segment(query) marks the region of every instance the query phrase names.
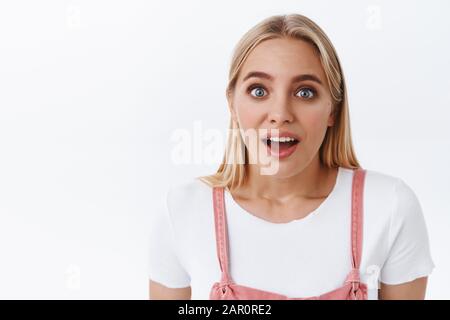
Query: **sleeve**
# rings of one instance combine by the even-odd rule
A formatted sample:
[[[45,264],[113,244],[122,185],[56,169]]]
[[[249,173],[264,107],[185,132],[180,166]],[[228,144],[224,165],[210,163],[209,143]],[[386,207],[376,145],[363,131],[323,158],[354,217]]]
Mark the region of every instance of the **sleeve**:
[[[429,240],[425,221],[421,206],[417,197],[414,192],[403,180],[399,179],[395,188],[395,202],[390,222],[388,255],[381,270],[380,281],[386,284],[399,284],[411,281],[417,278],[430,275],[435,266],[430,253]]]
[[[168,200],[170,196],[170,190],[167,194],[163,209],[158,211],[153,219],[151,224],[150,241],[149,268],[149,278],[152,280],[170,288],[181,288],[190,286],[190,277],[180,262],[177,252],[174,231],[171,221],[168,203]]]

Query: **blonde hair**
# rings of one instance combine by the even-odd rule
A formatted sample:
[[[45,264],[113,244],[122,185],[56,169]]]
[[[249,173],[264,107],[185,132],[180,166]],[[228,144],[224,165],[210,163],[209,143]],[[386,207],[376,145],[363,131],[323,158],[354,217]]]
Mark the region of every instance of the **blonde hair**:
[[[334,125],[328,128],[319,151],[320,162],[327,167],[343,167],[353,169],[360,168],[354,152],[351,137],[349,114],[346,87],[342,70],[336,51],[328,37],[320,27],[307,17],[298,14],[272,16],[263,20],[248,31],[237,44],[234,50],[229,71],[229,81],[226,91],[227,95],[233,93],[240,70],[247,58],[254,48],[263,41],[278,38],[289,38],[303,40],[313,45],[318,52],[327,80],[333,102],[333,110],[335,118]],[[247,149],[239,132],[239,124],[231,119],[229,127],[231,134],[227,139],[227,145],[223,159],[216,173],[207,176],[197,177],[202,181],[213,187],[218,186],[233,189],[238,187],[243,183],[246,176],[248,161]]]

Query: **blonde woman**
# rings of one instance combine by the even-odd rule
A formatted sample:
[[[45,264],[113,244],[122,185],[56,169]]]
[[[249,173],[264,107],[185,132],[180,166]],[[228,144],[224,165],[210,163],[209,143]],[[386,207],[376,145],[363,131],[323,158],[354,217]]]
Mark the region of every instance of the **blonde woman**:
[[[430,254],[427,230],[420,204],[413,190],[400,178],[361,168],[352,146],[346,88],[342,69],[336,52],[327,35],[312,21],[301,14],[271,16],[250,29],[235,47],[226,93],[230,114],[230,134],[222,164],[214,174],[173,186],[168,194],[167,207],[152,230],[150,266],[150,299],[424,299],[428,276],[435,266]],[[262,173],[268,158],[273,165],[271,172]]]

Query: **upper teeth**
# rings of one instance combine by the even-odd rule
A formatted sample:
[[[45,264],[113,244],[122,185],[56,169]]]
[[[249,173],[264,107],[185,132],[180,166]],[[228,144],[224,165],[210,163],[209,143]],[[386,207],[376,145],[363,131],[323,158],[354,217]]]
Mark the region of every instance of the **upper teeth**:
[[[297,139],[290,137],[270,137],[269,140],[275,142],[287,142],[294,141]]]

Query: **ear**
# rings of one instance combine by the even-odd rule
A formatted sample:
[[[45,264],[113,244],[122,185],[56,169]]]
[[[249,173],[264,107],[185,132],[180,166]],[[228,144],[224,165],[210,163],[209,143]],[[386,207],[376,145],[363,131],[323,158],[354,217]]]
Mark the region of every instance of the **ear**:
[[[331,105],[331,111],[329,117],[328,116],[328,121],[327,125],[330,127],[334,126],[335,120],[335,111],[336,106],[332,104]]]
[[[229,91],[226,92],[226,97],[228,102],[228,106],[229,108],[230,114],[233,120],[237,122],[237,118],[236,111],[233,104],[233,93]]]

